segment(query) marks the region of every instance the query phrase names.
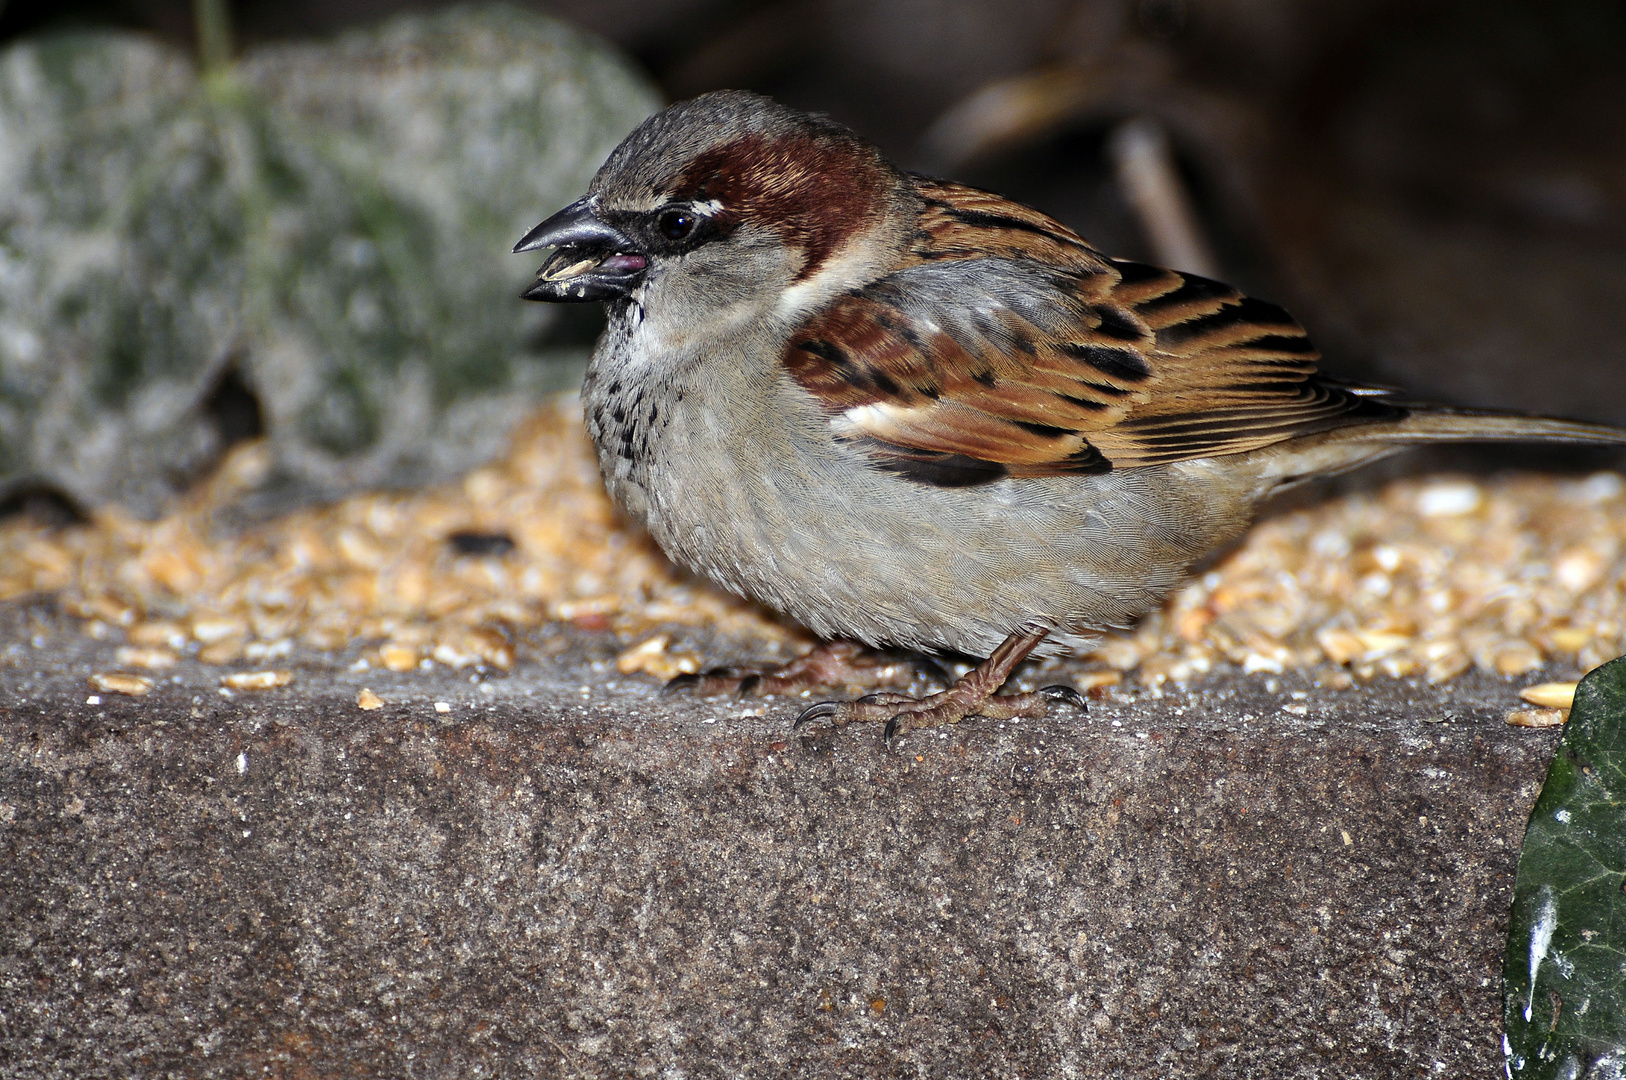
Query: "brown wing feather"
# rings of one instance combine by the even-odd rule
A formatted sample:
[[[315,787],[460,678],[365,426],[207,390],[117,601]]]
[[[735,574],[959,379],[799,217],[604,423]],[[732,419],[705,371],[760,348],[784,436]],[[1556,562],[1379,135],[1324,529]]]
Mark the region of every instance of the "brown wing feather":
[[[1300,326],[1281,309],[1208,279],[1104,257],[1059,222],[997,196],[937,180],[918,182],[922,203],[912,265],[838,300],[794,334],[785,359],[792,376],[824,406],[838,435],[862,443],[881,465],[932,483],[975,483],[1002,476],[1092,472],[1243,452],[1305,434],[1402,413],[1399,407],[1317,377],[1316,352]]]

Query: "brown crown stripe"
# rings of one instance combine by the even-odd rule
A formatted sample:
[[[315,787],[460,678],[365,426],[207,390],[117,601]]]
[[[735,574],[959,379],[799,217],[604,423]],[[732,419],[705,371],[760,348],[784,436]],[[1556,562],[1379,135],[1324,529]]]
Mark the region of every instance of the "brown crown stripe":
[[[669,193],[676,200],[699,202],[715,200],[721,205],[716,219],[723,224],[748,223],[776,231],[787,245],[802,249],[807,257],[797,280],[811,276],[844,240],[872,223],[883,211],[886,168],[873,148],[844,133],[830,130],[774,136],[746,135],[699,154],[672,184]]]

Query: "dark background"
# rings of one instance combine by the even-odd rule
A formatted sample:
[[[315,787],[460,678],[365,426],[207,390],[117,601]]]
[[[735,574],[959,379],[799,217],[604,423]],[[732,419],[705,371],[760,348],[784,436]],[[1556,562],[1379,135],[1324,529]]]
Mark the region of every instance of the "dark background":
[[[1108,133],[1128,116],[1152,115],[1168,130],[1223,276],[1289,307],[1311,328],[1333,371],[1405,386],[1433,398],[1626,422],[1626,4],[1601,0],[1322,0],[778,0],[553,0],[532,6],[575,21],[619,43],[675,98],[719,87],[757,88],[796,106],[826,111],[875,139],[900,163],[994,188],[1055,213],[1110,252],[1149,258],[1148,244],[1120,195],[1104,150]],[[0,40],[63,25],[114,25],[142,30],[191,48],[192,10],[184,0],[15,0],[0,9]],[[232,7],[239,48],[273,39],[326,35],[423,5],[387,0],[243,0]],[[954,120],[970,96],[1001,85],[1026,104],[1022,120],[1001,137]]]

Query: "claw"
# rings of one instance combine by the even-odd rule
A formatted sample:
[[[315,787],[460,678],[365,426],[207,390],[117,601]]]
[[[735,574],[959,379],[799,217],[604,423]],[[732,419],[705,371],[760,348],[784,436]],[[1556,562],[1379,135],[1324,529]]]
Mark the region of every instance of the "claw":
[[[1084,697],[1073,687],[1062,683],[1040,688],[1039,693],[1043,696],[1052,700],[1064,702],[1083,712],[1088,713],[1088,707]]]
[[[891,750],[894,737],[898,731],[900,716],[894,716],[887,720],[882,733],[883,739],[883,743],[887,750]]]
[[[753,673],[742,678],[737,693],[737,697],[743,699],[755,691],[762,681],[762,675]]]
[[[792,727],[793,732],[798,730],[805,724],[813,720],[831,718],[839,712],[841,703],[834,701],[823,701],[815,704],[802,711],[795,720]]]

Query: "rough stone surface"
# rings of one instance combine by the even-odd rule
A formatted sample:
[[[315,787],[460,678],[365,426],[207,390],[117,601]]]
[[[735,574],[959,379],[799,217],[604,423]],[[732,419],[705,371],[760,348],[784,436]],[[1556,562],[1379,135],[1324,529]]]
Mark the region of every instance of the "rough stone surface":
[[[303,660],[292,688],[222,697],[217,670],[186,664],[145,698],[87,697],[84,679],[108,653],[38,611],[8,610],[0,672],[0,1074],[11,1077],[342,1075],[379,1076],[678,1076],[1309,1077],[1488,1076],[1500,1071],[1499,962],[1518,840],[1555,738],[1502,723],[1514,690],[1496,679],[1439,687],[1385,681],[1335,694],[1298,677],[1222,677],[1193,692],[1115,694],[1043,722],[981,723],[905,738],[887,753],[872,730],[789,732],[794,703],[697,703],[615,675],[609,635],[538,639],[512,675],[353,672],[338,661]],[[373,712],[354,705],[363,684],[387,701]]]

